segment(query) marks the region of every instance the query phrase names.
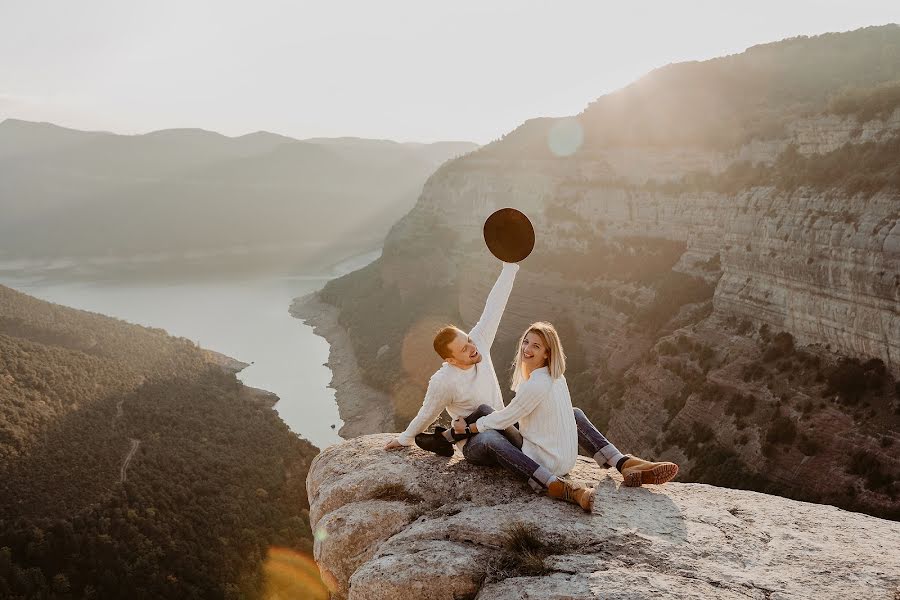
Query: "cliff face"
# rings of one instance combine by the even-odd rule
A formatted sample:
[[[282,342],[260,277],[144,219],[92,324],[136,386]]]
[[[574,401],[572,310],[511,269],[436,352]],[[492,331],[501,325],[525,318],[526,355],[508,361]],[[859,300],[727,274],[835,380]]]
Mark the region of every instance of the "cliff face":
[[[719,314],[747,317],[776,329],[790,331],[800,342],[830,344],[833,350],[852,355],[881,358],[891,370],[900,370],[900,203],[895,193],[882,193],[866,199],[838,193],[805,189],[789,194],[770,187],[757,187],[737,193],[649,191],[634,187],[651,179],[676,179],[702,168],[717,174],[741,159],[772,164],[788,146],[795,145],[802,154],[815,156],[844,146],[892,137],[900,128],[900,111],[895,111],[890,118],[861,124],[854,119],[829,116],[805,120],[789,128],[790,136],[764,143],[748,143],[735,151],[682,154],[681,148],[666,152],[632,152],[627,158],[614,150],[588,160],[499,160],[474,154],[454,162],[429,180],[415,209],[393,230],[387,241],[385,281],[403,287],[435,272],[446,271],[451,278],[467,264],[482,257],[481,226],[493,211],[508,205],[520,208],[534,220],[539,239],[536,254],[582,250],[591,235],[613,238],[640,236],[683,242],[686,248],[677,269],[696,272],[696,263],[719,255],[721,278],[714,294],[714,307]],[[483,289],[494,275],[490,270],[470,289],[460,289],[460,311],[466,323],[477,321]],[[431,248],[428,241],[435,223],[458,235],[452,248]],[[422,251],[448,255],[440,270],[432,262],[409,265],[405,260]],[[511,313],[528,301],[513,296]],[[562,218],[552,209],[562,205],[571,213]]]
[[[389,436],[363,436],[326,449],[315,459],[307,479],[311,523],[316,534],[315,557],[336,598],[370,600],[572,598],[816,598],[835,595],[848,598],[892,598],[900,592],[899,524],[862,515],[752,492],[730,490],[699,484],[671,484],[624,489],[619,476],[582,457],[571,474],[573,479],[597,483],[593,514],[585,515],[578,507],[535,494],[500,468],[473,467],[457,456],[446,459],[414,449],[390,453],[380,449]]]
[[[485,249],[480,232],[485,218],[497,209],[511,205],[529,214],[538,235],[535,250],[523,263],[491,355],[499,369],[512,358],[515,339],[534,320],[549,320],[559,328],[569,361],[566,375],[575,404],[636,453],[681,461],[685,479],[741,487],[834,504],[893,518],[900,518],[900,385],[900,175],[900,88],[876,86],[891,69],[900,74],[900,54],[875,60],[900,42],[900,27],[764,45],[725,59],[667,67],[614,94],[603,97],[576,118],[531,120],[499,141],[443,166],[428,180],[414,209],[392,228],[378,263],[327,285],[320,298],[340,308],[339,324],[348,329],[363,380],[391,396],[396,429],[402,428],[421,403],[426,381],[440,363],[430,348],[432,331],[444,321],[472,327],[499,269]],[[556,140],[562,127],[584,141],[561,153]],[[845,101],[840,87],[876,85]],[[838,57],[855,56],[838,64],[826,62],[835,47]],[[740,88],[741,76],[753,83]]]

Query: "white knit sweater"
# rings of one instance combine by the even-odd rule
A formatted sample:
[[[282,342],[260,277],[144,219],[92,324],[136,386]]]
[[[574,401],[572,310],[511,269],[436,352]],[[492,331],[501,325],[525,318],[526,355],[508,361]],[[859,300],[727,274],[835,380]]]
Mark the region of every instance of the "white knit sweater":
[[[413,445],[415,436],[430,426],[445,408],[452,420],[459,416],[466,417],[482,404],[488,404],[496,410],[502,409],[504,405],[498,381],[490,355],[490,350],[496,334],[519,268],[517,264],[503,263],[503,268],[488,297],[481,318],[469,334],[482,357],[481,361],[469,369],[461,369],[445,362],[430,379],[422,407],[403,433],[396,438],[402,444],[408,446]]]
[[[513,399],[505,408],[478,419],[476,425],[479,431],[490,429],[502,430],[517,422],[524,441],[522,451],[536,462],[556,475],[564,475],[574,467],[578,451],[578,434],[571,400],[565,377],[552,378],[546,366],[533,371],[528,379],[520,384]]]

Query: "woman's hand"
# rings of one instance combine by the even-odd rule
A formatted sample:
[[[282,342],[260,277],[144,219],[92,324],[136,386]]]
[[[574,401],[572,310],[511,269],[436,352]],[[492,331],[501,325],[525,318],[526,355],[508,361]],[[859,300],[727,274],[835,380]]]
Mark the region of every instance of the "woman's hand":
[[[452,423],[452,427],[454,432],[458,434],[465,434],[466,432],[467,423],[463,417],[457,417]],[[468,426],[470,433],[476,433],[479,431],[474,423]]]

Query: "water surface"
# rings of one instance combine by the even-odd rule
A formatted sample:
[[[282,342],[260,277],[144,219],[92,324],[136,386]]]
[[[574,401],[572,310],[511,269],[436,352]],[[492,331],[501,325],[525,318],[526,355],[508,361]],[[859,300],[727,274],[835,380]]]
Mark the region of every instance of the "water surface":
[[[328,280],[366,265],[381,254],[378,250],[347,260],[325,273],[219,281],[160,283],[55,281],[33,275],[5,276],[0,283],[42,299],[123,319],[138,324],[162,328],[173,335],[189,338],[202,346],[252,364],[237,375],[245,384],[275,392],[281,399],[274,408],[291,429],[321,448],[341,440],[336,432],[342,425],[334,399],[334,391],[327,387],[332,375],[325,365],[330,347],[324,339],[313,334],[312,328],[290,316],[288,309],[293,299],[320,289]]]

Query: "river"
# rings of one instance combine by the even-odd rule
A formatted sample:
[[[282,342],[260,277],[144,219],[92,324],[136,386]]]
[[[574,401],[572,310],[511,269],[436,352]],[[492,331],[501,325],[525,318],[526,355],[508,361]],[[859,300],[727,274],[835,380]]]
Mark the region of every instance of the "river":
[[[293,299],[318,290],[330,279],[363,267],[380,256],[380,250],[351,258],[321,273],[212,281],[159,283],[62,281],[35,276],[3,276],[0,283],[42,299],[123,319],[138,324],[162,328],[173,335],[188,338],[207,348],[251,364],[237,375],[245,384],[274,392],[281,399],[274,408],[292,430],[321,448],[340,441],[337,431],[341,426],[333,390],[328,387],[332,372],[325,366],[329,351],[327,341],[313,334],[312,328],[290,316],[288,309]]]

